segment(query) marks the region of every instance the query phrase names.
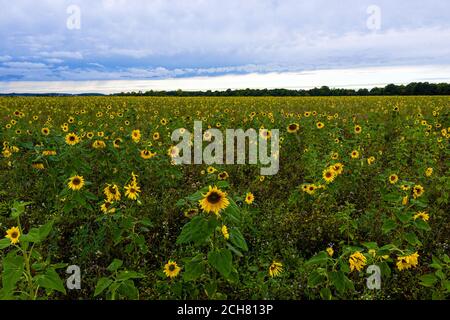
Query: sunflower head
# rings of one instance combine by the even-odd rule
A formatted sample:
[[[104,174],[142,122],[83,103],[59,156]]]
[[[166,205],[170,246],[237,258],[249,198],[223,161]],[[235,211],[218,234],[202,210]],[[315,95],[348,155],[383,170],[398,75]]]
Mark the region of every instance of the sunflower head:
[[[245,201],[247,204],[252,204],[254,200],[255,199],[253,194],[250,192],[249,192],[246,194]]]
[[[283,270],[283,266],[282,263],[275,261],[273,261],[269,267],[269,274],[271,277],[275,277],[280,275],[281,274]]]
[[[84,185],[85,183],[84,178],[81,176],[76,175],[70,178],[69,177],[68,187],[72,190],[76,191],[81,189]]]
[[[6,238],[10,239],[11,243],[11,244],[15,244],[19,242],[19,238],[21,234],[19,228],[17,227],[12,227],[6,231]]]
[[[176,277],[179,273],[181,269],[177,264],[175,261],[169,260],[165,265],[163,270],[166,276],[170,278],[172,278]]]
[[[213,187],[209,186],[209,190],[203,197],[199,202],[200,205],[203,211],[209,213],[211,212],[218,215],[220,211],[228,207],[230,203],[227,197],[227,194],[219,189],[215,186]]]

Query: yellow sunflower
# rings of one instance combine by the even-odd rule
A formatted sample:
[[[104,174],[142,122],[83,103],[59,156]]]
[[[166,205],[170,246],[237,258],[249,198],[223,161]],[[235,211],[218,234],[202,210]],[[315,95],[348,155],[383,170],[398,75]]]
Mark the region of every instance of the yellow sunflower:
[[[228,230],[227,226],[226,225],[222,225],[221,231],[225,239],[228,240],[230,236]]]
[[[220,180],[224,180],[228,179],[229,175],[226,171],[224,171],[218,174],[218,179]]]
[[[155,153],[154,153],[146,149],[140,152],[140,157],[144,159],[149,159],[155,156],[157,154]]]
[[[139,142],[141,137],[141,134],[139,129],[135,129],[137,130],[133,130],[131,135],[132,139],[135,143]]]
[[[288,125],[287,130],[290,133],[296,133],[299,129],[300,128],[299,124],[295,123],[292,123]]]
[[[49,136],[50,130],[50,129],[46,127],[45,127],[41,129],[41,132],[42,134],[47,136],[48,134]]]
[[[415,220],[419,218],[423,220],[424,221],[428,221],[429,219],[429,215],[425,212],[418,212],[414,215],[413,219]]]
[[[357,271],[361,271],[362,269],[366,264],[367,259],[366,258],[361,252],[357,251],[350,256],[349,261],[351,271],[352,271],[356,269]]]
[[[275,277],[281,274],[283,270],[283,266],[282,263],[275,261],[273,261],[270,266],[269,269],[269,274],[271,277]]]
[[[15,244],[19,242],[19,238],[21,234],[19,228],[17,227],[12,227],[6,231],[6,238],[10,239],[11,243],[11,244]]]
[[[85,183],[84,178],[81,176],[76,175],[70,178],[69,177],[68,187],[72,190],[76,191],[81,189],[84,185]]]
[[[359,152],[357,150],[353,150],[351,153],[351,157],[354,159],[360,158],[359,157]]]
[[[246,194],[245,201],[247,204],[252,204],[255,198],[253,194],[250,192],[249,192]]]
[[[355,133],[358,134],[362,132],[362,127],[359,125],[355,125],[354,130]]]
[[[215,186],[213,187],[209,186],[209,191],[203,195],[203,199],[199,200],[199,203],[202,209],[207,213],[212,212],[217,215],[218,215],[220,211],[228,207],[230,203],[227,197],[227,194],[219,189]]]
[[[169,260],[168,263],[165,264],[164,268],[164,272],[167,277],[172,278],[176,277],[179,273],[181,269],[177,264],[175,261]]]
[[[65,138],[65,142],[69,145],[77,145],[75,144],[79,143],[80,139],[75,133],[68,133]]]
[[[323,179],[328,183],[330,183],[335,179],[336,175],[335,171],[331,168],[328,168],[324,170],[322,174]]]
[[[107,186],[103,189],[104,193],[107,198],[107,200],[111,202],[114,201],[119,201],[121,198],[121,194],[119,190],[119,187],[115,184],[109,185],[111,184],[107,184]]]
[[[136,200],[139,195],[139,194],[141,191],[139,186],[134,182],[132,182],[123,188],[127,191],[125,191],[125,196],[132,200]]]
[[[423,195],[424,191],[424,188],[420,185],[415,185],[413,188],[413,196],[415,199]]]
[[[391,184],[393,184],[397,183],[398,179],[399,179],[397,175],[396,174],[392,174],[388,177],[390,178],[388,179]]]

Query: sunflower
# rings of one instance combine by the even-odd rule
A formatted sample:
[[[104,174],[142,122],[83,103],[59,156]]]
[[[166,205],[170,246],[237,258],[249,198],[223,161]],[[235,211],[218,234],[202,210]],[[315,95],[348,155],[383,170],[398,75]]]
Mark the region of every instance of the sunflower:
[[[357,150],[353,150],[351,153],[351,157],[354,159],[360,158],[359,157],[359,152]]]
[[[270,266],[269,269],[269,274],[271,277],[275,277],[281,274],[283,270],[283,266],[282,263],[274,261],[273,261]]]
[[[424,191],[424,188],[420,185],[415,185],[413,188],[413,195],[415,199],[423,195]]]
[[[214,167],[211,166],[210,165],[207,169],[208,174],[211,174],[217,171]]]
[[[153,132],[153,140],[159,140],[160,139],[160,135],[159,132],[155,132],[154,134]]]
[[[45,156],[53,156],[57,154],[58,153],[54,150],[45,150],[41,153]]]
[[[140,157],[144,159],[149,159],[155,156],[157,154],[155,153],[154,153],[146,149],[140,152]]]
[[[167,155],[171,157],[171,158],[178,157],[180,152],[180,149],[176,146],[170,146],[170,147],[167,152]]]
[[[410,269],[412,267],[414,267],[418,265],[418,260],[419,256],[417,252],[414,253],[410,255],[402,256],[397,257],[397,261],[396,265],[399,271]]]
[[[92,139],[94,137],[94,133],[92,132],[88,132],[86,135],[87,138]]]
[[[84,186],[85,182],[83,177],[81,176],[76,175],[70,178],[69,177],[68,187],[73,190],[75,191],[79,190]]]
[[[131,135],[132,139],[135,143],[139,142],[141,137],[141,134],[139,129],[135,129],[137,130],[133,130]]]
[[[333,160],[337,160],[339,158],[339,154],[337,152],[333,152],[331,156],[331,157]]]
[[[313,195],[315,192],[317,188],[318,187],[313,184],[306,185],[306,188],[303,190],[306,192],[311,195]]]
[[[413,219],[415,220],[419,218],[423,220],[424,221],[428,221],[429,219],[429,215],[425,212],[418,212],[414,215]]]
[[[212,212],[218,215],[220,211],[228,207],[230,203],[227,197],[227,194],[219,189],[215,186],[213,187],[209,186],[209,191],[205,194],[203,194],[203,199],[199,200],[199,203],[202,209],[207,213]]]
[[[36,162],[38,163],[33,163],[32,166],[33,168],[39,170],[43,170],[44,168],[44,164],[40,162]]]
[[[122,143],[122,139],[120,138],[116,138],[113,142],[114,149],[115,148],[120,148],[120,144]]]
[[[168,263],[165,264],[164,268],[164,272],[167,277],[172,278],[176,277],[179,273],[181,269],[177,264],[175,261],[169,260]]]
[[[68,133],[65,138],[65,142],[69,145],[76,145],[80,140],[78,136],[74,133]]]
[[[362,127],[359,125],[355,125],[354,130],[354,131],[356,134],[360,134],[362,131]]]
[[[336,175],[335,171],[331,168],[328,168],[324,170],[322,174],[323,179],[328,183],[332,182],[335,179]]]
[[[20,231],[18,227],[12,227],[6,231],[6,238],[10,239],[11,243],[11,244],[15,244],[19,242],[19,238],[21,235]]]
[[[126,190],[125,195],[126,196],[130,199],[132,200],[136,200],[139,195],[140,191],[141,192],[140,188],[137,184],[136,182],[132,182],[123,188]]]
[[[372,156],[368,158],[367,161],[368,164],[371,165],[375,162],[375,158],[376,157]]]
[[[249,192],[246,194],[245,201],[247,204],[252,204],[255,198],[253,194],[250,192]]]
[[[106,214],[107,213],[114,213],[116,209],[113,206],[112,208],[113,203],[107,200],[105,200],[103,204],[101,206],[101,211]]]
[[[326,250],[326,251],[330,257],[332,257],[334,253],[334,251],[332,247],[328,247]]]
[[[106,145],[104,141],[102,140],[95,140],[92,145],[93,148],[98,149],[102,149],[106,147]]]
[[[321,122],[317,122],[316,126],[318,129],[322,129],[325,125]]]
[[[228,240],[230,236],[228,230],[227,226],[226,225],[222,225],[221,231],[225,239]]]
[[[270,131],[266,129],[261,129],[259,130],[260,134],[260,138],[261,137],[266,140],[271,138],[272,134],[271,131]]]
[[[121,198],[121,194],[119,190],[119,187],[115,184],[109,185],[111,184],[107,184],[103,191],[108,201],[112,202],[113,201],[119,201]]]
[[[50,131],[50,129],[46,127],[45,127],[41,129],[41,133],[46,136],[49,135]]]
[[[433,168],[429,167],[428,167],[425,172],[425,174],[428,178],[429,177],[431,176],[433,172]]]
[[[401,185],[401,189],[404,191],[408,191],[410,188],[410,186],[406,184],[402,184],[404,185]]]
[[[393,184],[397,183],[398,179],[399,179],[397,175],[396,174],[392,174],[388,177],[390,178],[388,179],[391,184]]]
[[[366,261],[367,261],[366,257],[358,251],[357,251],[351,255],[349,259],[349,262],[351,271],[352,271],[356,269],[357,271],[361,271],[364,266],[366,265]]]
[[[299,124],[295,123],[292,123],[288,125],[287,130],[290,133],[295,133],[300,129]]]
[[[229,175],[226,171],[224,171],[218,174],[218,179],[220,180],[224,180],[228,179]]]
[[[167,126],[168,120],[164,118],[163,118],[160,120],[161,125],[165,126],[166,124]]]
[[[191,208],[185,211],[184,212],[184,216],[188,218],[191,218],[198,214],[198,209],[194,208]]]
[[[337,163],[329,167],[335,172],[336,175],[339,175],[343,173],[343,169],[344,165],[341,163]]]

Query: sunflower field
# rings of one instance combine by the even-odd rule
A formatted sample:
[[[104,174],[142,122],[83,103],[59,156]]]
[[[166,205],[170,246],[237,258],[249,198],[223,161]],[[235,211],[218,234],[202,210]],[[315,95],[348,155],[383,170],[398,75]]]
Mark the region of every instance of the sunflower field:
[[[0,99],[0,299],[450,299],[450,236],[449,176],[450,97],[123,97],[5,97]],[[223,165],[209,164],[175,165],[172,160],[175,142],[170,139],[174,130],[192,130],[195,121],[202,121],[204,127],[222,130],[229,128],[280,130],[279,170],[276,175],[260,175],[260,164]]]

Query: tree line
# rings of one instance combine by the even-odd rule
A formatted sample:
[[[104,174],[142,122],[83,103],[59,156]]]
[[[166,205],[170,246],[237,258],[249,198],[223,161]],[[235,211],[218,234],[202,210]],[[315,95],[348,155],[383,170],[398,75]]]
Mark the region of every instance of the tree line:
[[[375,87],[371,89],[355,89],[333,88],[326,86],[306,90],[304,89],[295,90],[285,89],[240,89],[234,90],[228,89],[224,91],[214,91],[210,90],[204,91],[185,91],[181,90],[167,91],[153,91],[123,92],[113,95],[124,96],[179,96],[183,97],[188,96],[214,96],[218,97],[229,96],[374,96],[397,95],[450,95],[450,83],[440,83],[414,82],[407,85],[401,85],[389,84],[384,87]]]

